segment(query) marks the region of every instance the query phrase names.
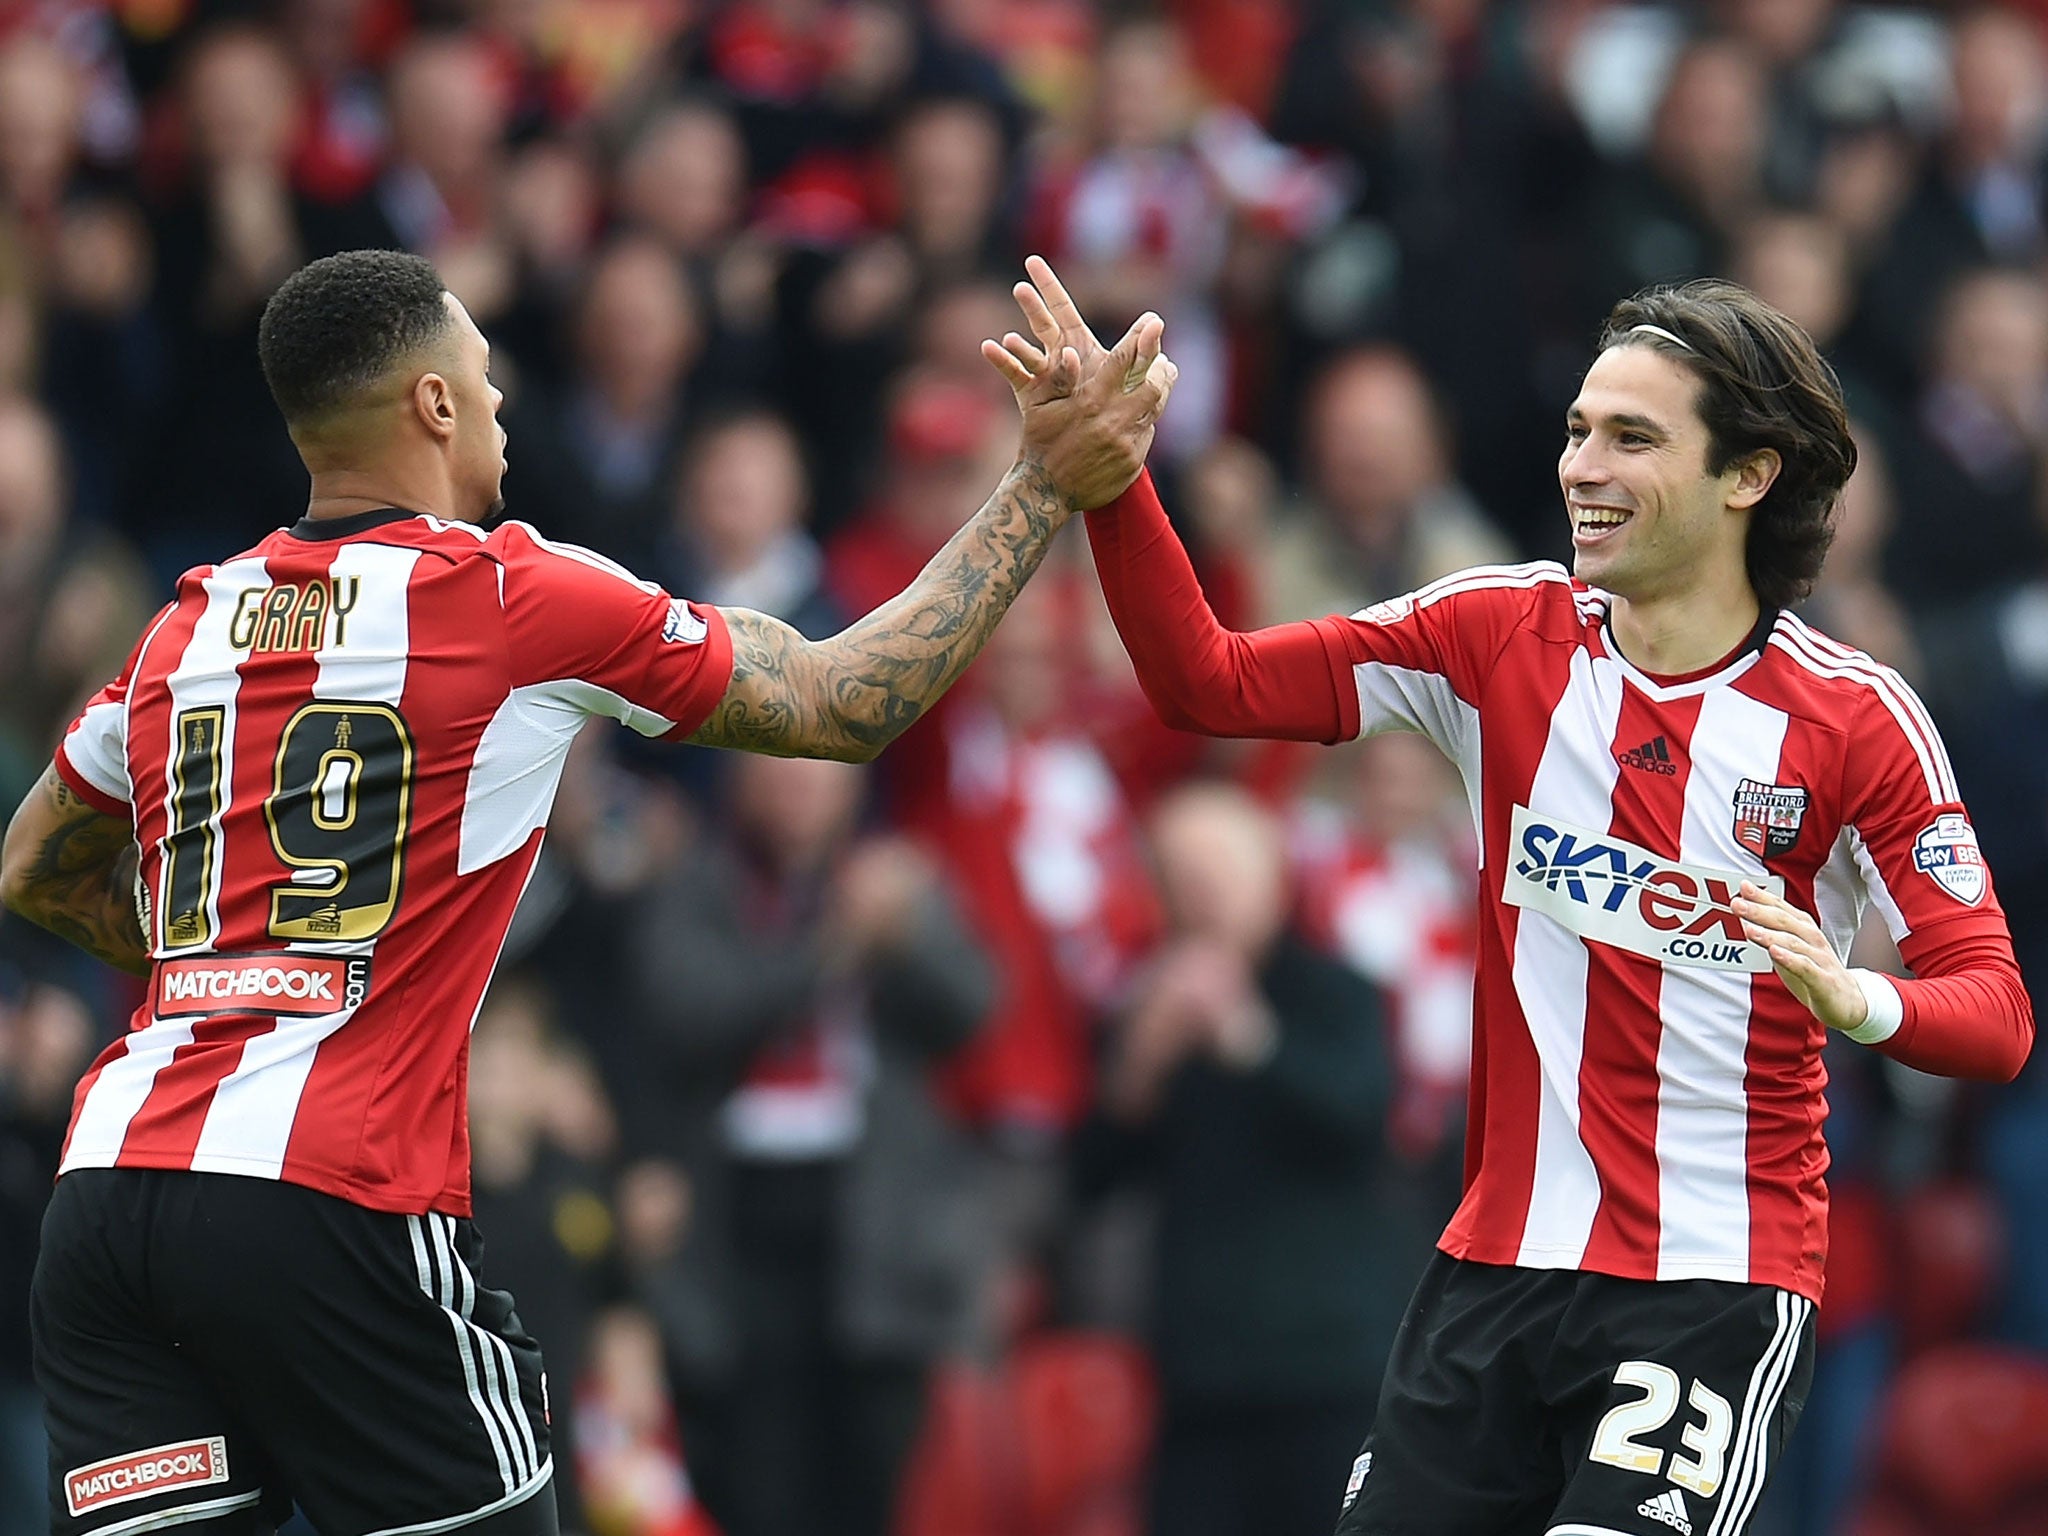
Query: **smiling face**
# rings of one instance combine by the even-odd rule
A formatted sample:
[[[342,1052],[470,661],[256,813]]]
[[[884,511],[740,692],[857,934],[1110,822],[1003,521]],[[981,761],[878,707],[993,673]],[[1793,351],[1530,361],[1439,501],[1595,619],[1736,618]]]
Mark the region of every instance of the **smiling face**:
[[[1680,593],[1704,575],[1742,569],[1749,512],[1771,482],[1756,462],[1738,463],[1719,476],[1708,473],[1710,434],[1698,411],[1699,381],[1690,369],[1649,345],[1625,343],[1608,348],[1596,359],[1568,413],[1568,438],[1559,462],[1559,478],[1572,528],[1575,573],[1581,580],[1634,602]]]

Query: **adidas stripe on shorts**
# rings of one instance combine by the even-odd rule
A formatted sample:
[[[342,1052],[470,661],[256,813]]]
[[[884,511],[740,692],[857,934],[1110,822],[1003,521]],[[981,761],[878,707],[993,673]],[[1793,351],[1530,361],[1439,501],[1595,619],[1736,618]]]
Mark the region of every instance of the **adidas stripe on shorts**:
[[[1711,1280],[1639,1281],[1580,1271],[1528,1269],[1460,1261],[1438,1252],[1426,1271],[1397,1335],[1373,1428],[1346,1482],[1338,1536],[1743,1536],[1811,1387],[1814,1351],[1813,1303],[1769,1285]]]
[[[85,1168],[60,1177],[44,1225],[31,1309],[36,1371],[50,1425],[52,1529],[56,1536],[127,1536],[206,1523],[206,1531],[265,1531],[297,1504],[322,1536],[429,1536],[474,1525],[497,1536],[556,1536],[546,1392],[539,1350],[520,1324],[509,1296],[477,1283],[478,1237],[468,1220],[378,1212],[276,1179],[184,1171]]]

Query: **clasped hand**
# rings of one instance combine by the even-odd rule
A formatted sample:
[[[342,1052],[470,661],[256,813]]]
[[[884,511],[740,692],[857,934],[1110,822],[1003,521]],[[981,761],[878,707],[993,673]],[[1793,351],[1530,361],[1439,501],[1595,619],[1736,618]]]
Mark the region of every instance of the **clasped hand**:
[[[1013,290],[1037,343],[1015,332],[982,343],[982,353],[1013,387],[1024,423],[1019,459],[1040,463],[1071,507],[1084,510],[1106,504],[1127,489],[1141,470],[1179,370],[1162,352],[1164,322],[1152,311],[1140,316],[1114,349],[1103,349],[1048,263],[1033,255],[1026,264],[1031,281],[1018,283]]]

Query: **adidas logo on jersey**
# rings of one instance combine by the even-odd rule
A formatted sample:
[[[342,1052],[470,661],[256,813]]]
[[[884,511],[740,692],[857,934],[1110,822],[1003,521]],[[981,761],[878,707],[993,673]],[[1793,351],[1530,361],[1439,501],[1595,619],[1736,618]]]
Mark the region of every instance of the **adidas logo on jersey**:
[[[1671,1527],[1682,1536],[1691,1536],[1693,1528],[1683,1496],[1677,1488],[1672,1488],[1638,1505],[1638,1513]]]
[[[1617,761],[1625,767],[1667,776],[1676,775],[1676,766],[1669,754],[1666,738],[1660,735],[1631,750],[1617,754]]]

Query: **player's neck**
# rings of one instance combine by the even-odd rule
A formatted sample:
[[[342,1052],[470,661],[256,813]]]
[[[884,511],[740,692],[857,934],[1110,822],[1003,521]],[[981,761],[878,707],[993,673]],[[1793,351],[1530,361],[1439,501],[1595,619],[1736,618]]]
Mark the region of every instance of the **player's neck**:
[[[1711,667],[1734,652],[1754,630],[1761,613],[1760,603],[1745,578],[1665,595],[1630,599],[1616,595],[1610,609],[1607,629],[1627,662],[1654,676],[1673,677],[1699,672]]]
[[[464,516],[445,474],[426,472],[408,473],[402,466],[370,469],[323,469],[312,473],[307,516],[313,519],[344,517],[383,508],[396,507],[453,521],[472,521]]]

